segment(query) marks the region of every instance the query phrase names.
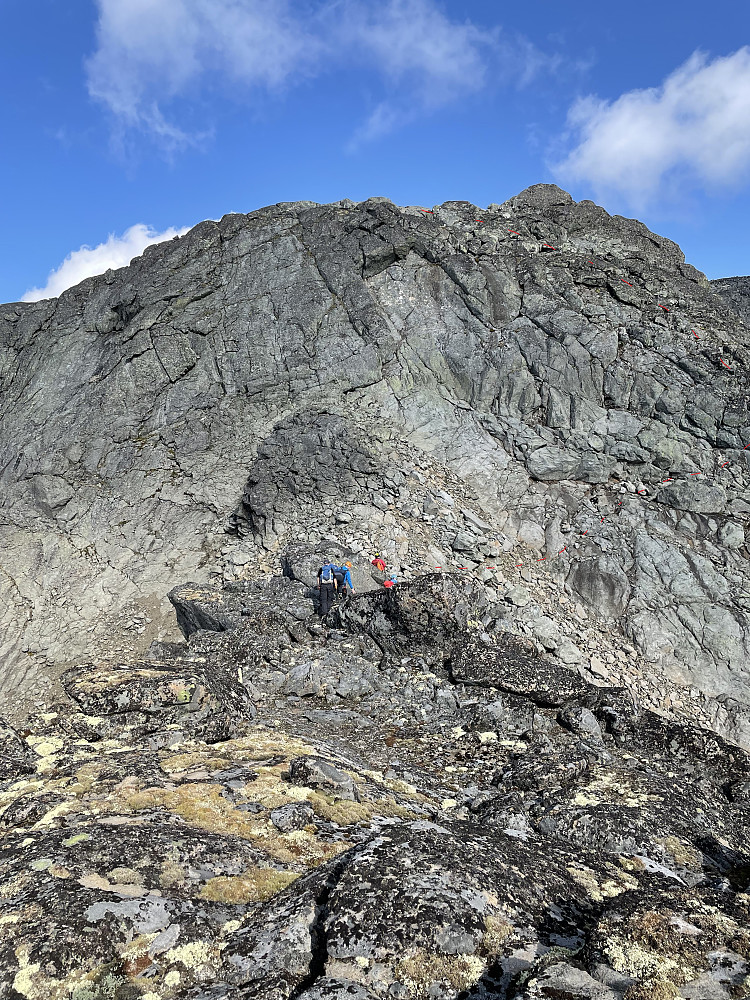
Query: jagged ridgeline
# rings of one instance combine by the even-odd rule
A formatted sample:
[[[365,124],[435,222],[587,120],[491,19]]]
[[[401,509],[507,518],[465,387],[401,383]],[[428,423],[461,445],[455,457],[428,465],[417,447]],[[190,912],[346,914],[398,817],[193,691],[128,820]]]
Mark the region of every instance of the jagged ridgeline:
[[[549,185],[536,185],[500,206],[397,207],[390,201],[285,204],[208,223],[50,301],[0,306],[0,713],[0,965],[0,1000],[460,1000],[485,997],[576,1000],[735,1000],[750,996],[750,568],[745,534],[750,510],[750,278],[705,279],[672,242]],[[324,557],[351,562],[355,591],[321,620],[315,613],[316,573]],[[370,560],[378,551],[400,581],[390,591]]]

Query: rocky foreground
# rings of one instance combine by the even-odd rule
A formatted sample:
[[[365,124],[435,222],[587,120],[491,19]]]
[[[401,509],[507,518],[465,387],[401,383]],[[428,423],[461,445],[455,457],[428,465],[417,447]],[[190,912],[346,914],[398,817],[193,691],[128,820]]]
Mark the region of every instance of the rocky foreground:
[[[325,1000],[512,998],[572,1000],[727,1000],[750,996],[750,755],[705,729],[675,723],[641,707],[624,688],[592,685],[577,668],[552,659],[540,642],[518,636],[478,581],[466,575],[430,573],[389,591],[379,588],[367,562],[353,555],[357,595],[337,604],[323,623],[314,615],[312,583],[321,555],[299,545],[286,556],[284,575],[219,587],[188,583],[169,594],[187,642],[154,644],[137,663],[80,661],[61,678],[68,700],[33,718],[23,732],[0,729],[0,996],[5,1000]]]

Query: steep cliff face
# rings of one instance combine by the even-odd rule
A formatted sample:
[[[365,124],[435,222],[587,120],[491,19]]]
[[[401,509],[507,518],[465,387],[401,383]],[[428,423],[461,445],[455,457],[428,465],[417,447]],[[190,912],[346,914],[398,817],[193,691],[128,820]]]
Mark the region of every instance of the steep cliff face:
[[[461,201],[425,209],[397,207],[386,199],[323,206],[295,202],[201,224],[181,239],[150,248],[128,268],[86,281],[54,300],[0,308],[0,657],[5,711],[47,699],[51,678],[86,655],[135,660],[152,639],[176,637],[167,591],[184,579],[206,584],[278,571],[290,542],[331,539],[360,551],[378,548],[405,574],[463,566],[484,582],[488,600],[512,605],[510,631],[545,636],[552,656],[595,669],[577,627],[583,619],[617,639],[608,670],[614,682],[652,675],[687,688],[676,709],[698,703],[713,726],[736,741],[750,743],[750,573],[745,533],[750,507],[750,353],[743,287],[708,282],[670,241],[549,185],[539,185],[485,211]]]

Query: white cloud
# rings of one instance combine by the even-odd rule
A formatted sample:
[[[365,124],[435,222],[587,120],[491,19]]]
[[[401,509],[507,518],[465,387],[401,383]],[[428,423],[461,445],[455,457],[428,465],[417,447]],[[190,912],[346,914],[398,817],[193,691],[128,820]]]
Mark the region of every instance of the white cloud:
[[[354,46],[362,54],[370,57],[389,82],[398,86],[409,82],[414,94],[425,107],[443,104],[465,93],[481,89],[485,84],[488,67],[481,47],[493,40],[496,33],[488,35],[468,22],[463,24],[451,21],[432,0],[389,0],[368,6],[361,3],[351,3],[341,24],[340,35],[343,45]]]
[[[709,61],[704,53],[696,52],[658,87],[631,91],[610,102],[591,96],[578,100],[568,112],[569,131],[576,136],[577,145],[553,169],[562,182],[581,181],[590,183],[598,194],[620,193],[639,209],[677,188],[698,183],[708,189],[737,185],[750,176],[750,47],[745,46],[732,54]]]
[[[410,119],[409,105],[428,111],[486,86],[489,78],[512,75],[524,83],[542,64],[537,50],[523,39],[500,45],[498,28],[485,32],[469,22],[452,21],[435,0],[320,0],[314,9],[298,0],[98,0],[97,49],[87,63],[89,94],[104,104],[121,124],[146,130],[170,148],[179,148],[194,140],[165,110],[170,101],[193,98],[212,87],[245,100],[257,86],[276,91],[337,67],[371,68],[381,74],[388,94],[398,93],[398,108],[386,101],[379,102],[361,131],[358,142],[381,135]]]
[[[93,248],[85,245],[69,254],[59,266],[51,272],[44,287],[31,289],[24,294],[23,301],[31,302],[58,296],[65,290],[77,284],[88,277],[104,273],[109,268],[115,269],[128,265],[133,258],[139,256],[146,247],[182,235],[188,231],[188,227],[178,229],[170,228],[160,233],[143,224],[136,224],[127,229],[120,238],[111,233],[106,241]]]
[[[165,119],[159,104],[187,94],[204,79],[246,87],[257,83],[276,88],[314,56],[319,46],[291,15],[287,0],[97,0],[99,15],[97,30],[97,49],[87,63],[88,88],[91,96],[105,104],[123,124],[143,127],[173,147],[190,142],[190,135]]]

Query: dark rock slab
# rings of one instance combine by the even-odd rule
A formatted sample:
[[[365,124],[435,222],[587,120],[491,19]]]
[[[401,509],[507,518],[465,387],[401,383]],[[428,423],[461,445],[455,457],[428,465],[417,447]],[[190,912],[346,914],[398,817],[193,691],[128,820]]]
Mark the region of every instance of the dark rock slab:
[[[475,641],[462,642],[456,649],[451,659],[451,675],[455,681],[467,684],[494,688],[527,698],[540,705],[558,706],[572,698],[583,696],[590,686],[578,674],[557,665],[538,655],[532,642],[513,636],[497,635],[495,644],[491,646]]]

